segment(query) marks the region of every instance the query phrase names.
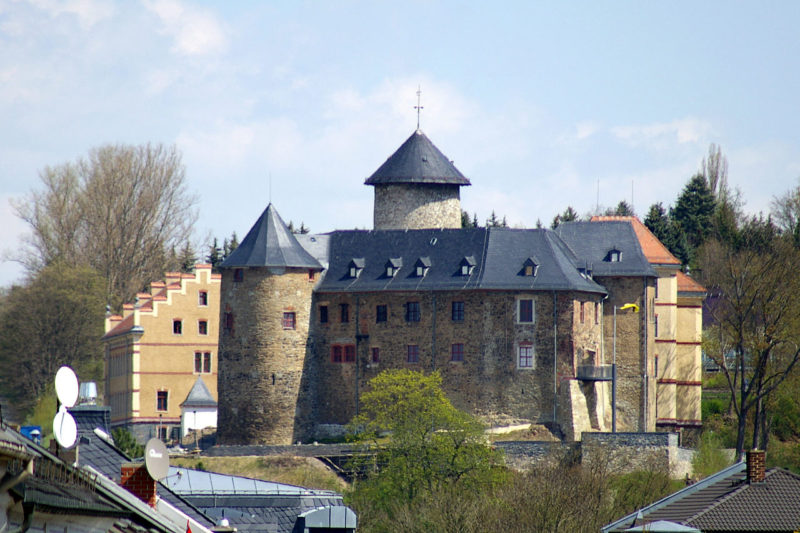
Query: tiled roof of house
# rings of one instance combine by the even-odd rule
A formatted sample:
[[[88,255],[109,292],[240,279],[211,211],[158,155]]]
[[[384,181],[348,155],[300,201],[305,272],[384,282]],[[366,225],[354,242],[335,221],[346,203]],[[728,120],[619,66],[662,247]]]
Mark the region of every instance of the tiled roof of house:
[[[683,272],[679,271],[677,274],[677,287],[678,293],[707,293],[705,287]]]
[[[595,222],[623,221],[631,224],[639,240],[645,257],[653,264],[679,266],[681,263],[651,231],[635,216],[593,216],[590,221]]]
[[[113,328],[104,335],[103,338],[108,338],[125,333],[131,330],[134,324],[134,318],[133,314],[129,314],[128,316],[123,319]]]
[[[318,261],[302,247],[283,221],[273,205],[270,203],[239,245],[222,264],[222,268],[237,267],[294,267],[316,269],[323,269]]]
[[[183,408],[198,407],[216,407],[217,404],[203,380],[199,375],[183,403],[179,406]]]
[[[421,131],[417,130],[364,182],[368,185],[406,184],[436,184],[466,186],[471,185],[469,181],[453,164]]]
[[[599,221],[597,222],[574,222],[562,223],[554,230],[578,257],[585,261],[590,262],[594,276],[615,276],[656,277],[657,275],[650,262],[644,254],[639,239],[629,221]],[[613,252],[618,252],[618,261],[614,261]]]

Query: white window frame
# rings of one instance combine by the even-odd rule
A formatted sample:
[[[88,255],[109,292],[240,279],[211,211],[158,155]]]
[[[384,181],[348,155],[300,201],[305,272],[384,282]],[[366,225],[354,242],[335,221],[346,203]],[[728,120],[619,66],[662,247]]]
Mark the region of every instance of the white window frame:
[[[515,304],[515,322],[518,324],[535,324],[536,320],[536,309],[535,300],[532,296],[530,297],[517,297]],[[531,321],[521,321],[521,301],[531,301]]]
[[[535,368],[535,360],[536,352],[532,342],[523,342],[525,343],[520,343],[515,346],[516,364],[518,370],[531,370]],[[527,357],[529,355],[530,365],[522,365],[523,354],[523,350],[528,351]]]

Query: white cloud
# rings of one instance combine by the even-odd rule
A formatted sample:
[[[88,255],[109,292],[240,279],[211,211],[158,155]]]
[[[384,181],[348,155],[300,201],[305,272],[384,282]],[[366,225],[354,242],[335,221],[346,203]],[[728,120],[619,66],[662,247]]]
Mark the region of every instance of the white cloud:
[[[222,23],[210,11],[200,9],[196,7],[188,7],[178,0],[144,0],[145,7],[159,18],[162,26],[162,32],[172,37],[174,41],[172,50],[177,53],[190,56],[214,54],[226,50],[227,42]]]
[[[672,147],[676,144],[697,143],[705,143],[707,138],[712,132],[712,127],[709,122],[695,118],[689,117],[682,119],[677,119],[670,122],[655,123],[643,125],[620,126],[610,129],[613,135],[632,146],[642,146],[657,149],[663,149]]]
[[[114,12],[114,8],[112,4],[108,2],[93,0],[29,0],[29,3],[40,10],[48,13],[51,18],[56,18],[63,14],[76,16],[80,25],[84,29],[90,28],[102,20],[111,17]]]

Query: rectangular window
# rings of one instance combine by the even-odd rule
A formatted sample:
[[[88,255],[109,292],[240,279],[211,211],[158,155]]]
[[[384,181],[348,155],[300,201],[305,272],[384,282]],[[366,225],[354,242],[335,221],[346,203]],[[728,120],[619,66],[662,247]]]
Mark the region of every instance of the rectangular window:
[[[376,305],[376,323],[386,322],[388,317],[387,305]]]
[[[458,362],[464,362],[464,347],[463,343],[457,343],[451,345],[451,361]]]
[[[199,291],[198,296],[198,305],[201,306],[207,306],[208,304],[208,295],[207,291]]]
[[[211,371],[211,353],[206,351],[203,355],[203,372],[206,373],[210,373]]]
[[[419,302],[406,302],[406,322],[420,322],[420,306]]]
[[[211,373],[211,352],[200,353],[202,352],[195,352],[194,357],[194,373]]]
[[[320,323],[327,323],[328,321],[328,306],[326,305],[320,305],[319,308],[319,319]]]
[[[308,280],[310,281],[314,281],[315,279],[315,272],[313,269],[309,269],[308,272]]]
[[[156,411],[168,411],[168,391],[157,391],[157,402]]]
[[[657,299],[658,299],[659,295],[659,283],[657,278],[655,285],[654,286],[654,298]]]
[[[356,358],[355,353],[355,345],[345,345],[344,350],[344,362],[355,362]]]
[[[232,312],[224,312],[224,328],[226,333],[232,333],[234,325],[234,316]]]
[[[451,315],[452,317],[452,321],[457,321],[459,322],[464,320],[464,301],[452,301],[452,311]]]
[[[340,345],[333,345],[331,352],[331,361],[334,363],[341,363],[343,360],[343,347]]]
[[[658,377],[658,355],[655,355],[654,358],[654,376],[657,377]]]
[[[657,337],[659,336],[659,318],[657,314],[654,317],[654,336]]]
[[[371,361],[374,365],[375,364],[379,363],[380,359],[380,348],[374,346],[371,350]]]
[[[520,344],[518,348],[518,368],[533,368],[533,348],[532,344],[525,343],[527,344]]]
[[[534,319],[534,314],[533,299],[519,299],[518,302],[518,323],[533,323]]]
[[[173,322],[173,334],[180,335],[182,334],[182,320],[180,319],[174,319]]]
[[[594,308],[594,321],[595,325],[599,325],[599,316],[600,304],[596,302],[595,301]]]
[[[167,439],[168,428],[164,426],[159,426],[158,430],[159,436],[158,438],[163,441],[166,441]]]
[[[340,304],[340,322],[345,323],[349,322],[349,305],[347,304]]]
[[[418,345],[407,345],[407,363],[419,363],[419,349]]]
[[[282,325],[284,330],[292,330],[296,329],[296,316],[295,312],[284,312],[283,315]]]
[[[243,273],[244,273],[243,269],[239,268],[238,269],[234,269],[233,274],[233,281],[236,282],[242,282],[243,280]]]
[[[578,304],[580,308],[580,322],[582,325],[585,321],[585,303],[583,302],[579,302]]]
[[[206,320],[202,320],[198,321],[198,333],[201,335],[207,335],[208,333],[208,321]]]

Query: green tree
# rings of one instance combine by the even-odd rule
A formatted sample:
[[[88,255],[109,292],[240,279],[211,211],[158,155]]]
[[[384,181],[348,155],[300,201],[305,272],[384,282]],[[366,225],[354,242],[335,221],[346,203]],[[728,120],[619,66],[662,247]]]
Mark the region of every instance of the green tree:
[[[0,388],[5,396],[14,402],[21,413],[28,413],[47,386],[54,379],[57,369],[63,365],[72,365],[82,380],[100,380],[103,376],[103,363],[100,339],[103,333],[104,303],[104,283],[102,278],[89,267],[76,267],[54,262],[40,271],[27,285],[12,288],[5,303],[0,321]]]
[[[127,428],[120,427],[112,430],[112,437],[116,446],[131,458],[139,458],[144,456],[144,448],[141,444],[137,443],[132,433]]]
[[[689,259],[688,247],[685,236],[679,227],[669,218],[663,205],[659,202],[651,206],[644,221],[645,225],[670,251],[674,255],[681,261],[683,265],[688,265]]]
[[[616,207],[612,209],[608,209],[605,213],[605,215],[610,216],[635,216],[635,212],[632,206],[622,199]]]
[[[223,250],[219,247],[217,238],[215,237],[212,242],[209,246],[209,252],[206,258],[207,262],[211,264],[213,272],[218,272],[219,265],[221,264],[224,259],[223,254]]]
[[[685,235],[690,248],[690,253],[702,245],[708,235],[716,205],[716,200],[703,174],[697,174],[688,181],[676,203],[670,210],[670,217],[681,229]]]
[[[231,235],[230,239],[225,239],[223,247],[223,261],[233,253],[233,251],[237,249],[239,242],[237,236],[234,231]]]
[[[484,433],[484,427],[476,418],[455,408],[446,397],[441,388],[442,377],[436,372],[428,375],[408,370],[386,370],[369,382],[369,390],[362,395],[359,415],[352,420],[352,428],[358,429],[358,439],[376,454],[375,464],[379,466],[366,479],[355,484],[353,498],[358,501],[369,501],[385,509],[399,502],[410,502],[421,496],[448,486],[456,485],[464,492],[478,492],[494,485],[501,475],[502,455],[488,446]],[[388,441],[384,442],[382,437],[388,434]]]
[[[180,271],[186,273],[193,272],[197,259],[196,253],[190,241],[187,240],[181,250],[178,256],[178,260]]]
[[[559,214],[555,216],[551,225],[551,229],[555,229],[562,223],[576,221],[579,219],[578,213],[574,209],[572,206],[568,206],[563,213]]]
[[[797,186],[781,196],[774,199],[772,203],[772,211],[775,217],[776,222],[783,233],[790,235],[796,247],[800,247],[800,186]]]

